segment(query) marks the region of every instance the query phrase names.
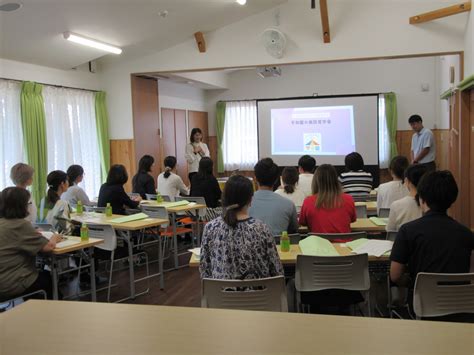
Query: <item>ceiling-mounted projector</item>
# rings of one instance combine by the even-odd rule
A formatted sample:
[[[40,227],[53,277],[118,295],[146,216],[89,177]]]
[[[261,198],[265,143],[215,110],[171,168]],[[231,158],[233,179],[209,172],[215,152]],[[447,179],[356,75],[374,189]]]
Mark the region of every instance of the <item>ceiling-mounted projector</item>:
[[[264,78],[273,77],[277,77],[281,76],[281,68],[276,66],[271,66],[273,67],[258,67],[257,69],[257,73],[260,77]]]

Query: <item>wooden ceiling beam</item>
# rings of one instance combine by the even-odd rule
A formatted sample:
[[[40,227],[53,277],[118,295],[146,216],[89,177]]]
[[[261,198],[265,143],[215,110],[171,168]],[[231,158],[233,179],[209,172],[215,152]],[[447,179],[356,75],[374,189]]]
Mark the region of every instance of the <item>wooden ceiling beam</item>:
[[[194,35],[200,53],[205,53],[206,51],[206,44],[204,36],[202,32],[196,32]]]
[[[446,17],[465,12],[469,12],[471,9],[471,1],[467,1],[459,4],[443,8],[429,12],[410,17],[409,22],[412,25],[426,22],[441,18]]]
[[[330,43],[330,31],[329,22],[328,11],[327,0],[320,0],[320,5],[321,19],[322,27],[323,39],[324,43]]]

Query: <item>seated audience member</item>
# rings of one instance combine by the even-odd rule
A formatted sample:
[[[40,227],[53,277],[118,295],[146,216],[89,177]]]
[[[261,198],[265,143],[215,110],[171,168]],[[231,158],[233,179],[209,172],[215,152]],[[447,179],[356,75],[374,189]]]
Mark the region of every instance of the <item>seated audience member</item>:
[[[132,200],[125,191],[123,186],[128,180],[128,174],[125,167],[122,165],[113,165],[109,171],[106,182],[100,187],[98,202],[98,207],[106,207],[107,203],[111,204],[113,214],[125,215],[125,207],[128,207],[132,209],[138,208],[141,197]]]
[[[46,217],[46,222],[52,225],[55,230],[62,234],[71,234],[73,226],[70,222],[70,207],[67,201],[61,200],[61,195],[68,190],[69,186],[67,174],[64,171],[56,170],[49,173],[47,177],[47,183],[49,187],[45,201],[44,207],[47,212]]]
[[[382,208],[389,208],[393,202],[401,199],[409,194],[408,188],[404,185],[404,177],[405,171],[409,165],[408,159],[403,156],[397,156],[392,159],[390,163],[389,170],[393,180],[389,182],[381,184],[378,189],[377,196],[377,212]]]
[[[301,190],[306,198],[312,194],[312,184],[313,176],[316,166],[316,160],[312,157],[308,155],[303,155],[298,162],[298,166],[299,178],[297,187]]]
[[[158,191],[161,195],[170,196],[171,200],[180,195],[189,195],[189,189],[184,183],[180,176],[176,174],[176,169],[177,159],[173,156],[167,156],[164,160],[165,171],[158,176],[157,183],[158,187]]]
[[[297,169],[293,167],[287,167],[283,169],[281,180],[281,188],[274,192],[288,199],[293,202],[295,206],[298,214],[300,212],[303,202],[306,197],[299,187],[298,182],[299,177]]]
[[[33,184],[33,179],[34,169],[29,165],[22,163],[16,163],[11,169],[10,174],[10,178],[15,185],[17,187],[25,189]],[[37,220],[37,207],[30,194],[30,199],[28,203],[28,216],[25,218],[32,223],[35,223]]]
[[[50,274],[46,271],[38,271],[36,267],[36,255],[40,252],[51,252],[61,239],[60,235],[54,234],[49,241],[36,231],[30,222],[25,220],[28,214],[28,205],[30,198],[29,192],[23,188],[10,187],[3,190],[0,195],[0,300],[5,300],[40,290],[46,291],[48,298],[52,300],[52,283]]]
[[[337,173],[334,167],[328,164],[323,164],[316,169],[313,182],[313,195],[305,199],[300,213],[299,220],[300,225],[307,226],[311,233],[351,233],[351,223],[356,221],[357,218],[353,199],[350,195],[343,193],[339,182]]]
[[[79,165],[73,165],[68,168],[67,173],[69,184],[69,188],[61,195],[61,199],[67,201],[69,204],[74,206],[77,205],[78,201],[81,201],[83,205],[89,206],[93,205],[86,193],[79,185],[84,179],[84,169]]]
[[[257,163],[254,168],[258,186],[258,190],[255,194],[249,212],[251,217],[261,220],[270,227],[274,235],[280,235],[284,231],[291,233],[297,232],[298,228],[297,215],[295,205],[289,200],[273,192],[273,186],[278,178],[279,172],[278,167],[271,158],[264,158]]]
[[[474,248],[474,236],[470,230],[447,215],[447,210],[456,200],[458,193],[458,189],[455,179],[449,171],[434,171],[427,173],[422,177],[418,186],[418,198],[423,214],[421,218],[405,224],[400,228],[392,249],[390,258],[391,262],[390,275],[392,281],[402,286],[408,286],[410,291],[408,298],[410,304],[413,298],[412,293],[416,277],[419,272],[440,273],[469,273],[471,254]],[[405,269],[409,274],[409,278],[405,277]]]
[[[283,275],[283,270],[275,244],[273,233],[266,224],[249,216],[248,209],[252,201],[253,185],[249,179],[240,175],[235,175],[230,177],[225,186],[222,201],[225,212],[224,217],[219,217],[207,223],[204,229],[202,240],[200,259],[200,278],[229,279],[256,279]]]
[[[154,165],[154,158],[149,155],[145,155],[139,160],[138,173],[132,178],[132,193],[139,193],[142,199],[146,199],[146,194],[156,194],[156,190],[154,178],[150,174]]]
[[[341,174],[339,179],[341,183],[343,191],[348,194],[352,196],[365,196],[369,195],[372,189],[373,185],[373,178],[370,172],[364,172],[364,162],[362,157],[358,152],[354,152],[349,154],[345,158],[345,162],[346,172],[342,173]]]
[[[417,190],[417,186],[421,178],[427,171],[427,167],[422,165],[410,165],[405,172],[405,185],[409,191],[409,195],[399,200],[395,201],[391,204],[388,222],[386,228],[387,231],[395,232],[399,230],[402,225],[419,218],[422,216],[422,212],[421,208],[416,200]]]
[[[213,174],[213,162],[210,158],[206,157],[202,157],[199,162],[199,166],[198,173],[192,176],[190,196],[200,197],[204,197],[206,202],[207,207],[212,208],[217,208],[220,204],[219,202],[221,198],[221,190],[217,180]]]

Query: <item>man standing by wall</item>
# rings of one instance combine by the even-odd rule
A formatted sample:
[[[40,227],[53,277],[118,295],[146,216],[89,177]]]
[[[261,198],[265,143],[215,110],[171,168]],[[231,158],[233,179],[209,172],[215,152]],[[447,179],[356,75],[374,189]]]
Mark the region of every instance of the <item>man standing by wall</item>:
[[[429,172],[430,171],[436,170],[435,160],[436,154],[436,150],[434,137],[432,131],[428,129],[423,127],[422,118],[418,115],[411,115],[408,121],[411,127],[415,133],[414,133],[412,137],[411,154],[411,162],[414,164],[422,164],[426,166]]]

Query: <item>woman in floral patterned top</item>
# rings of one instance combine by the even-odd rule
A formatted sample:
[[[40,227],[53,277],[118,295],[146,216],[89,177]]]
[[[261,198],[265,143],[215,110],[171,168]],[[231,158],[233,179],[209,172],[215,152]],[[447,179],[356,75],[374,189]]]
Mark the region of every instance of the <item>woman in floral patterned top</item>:
[[[201,278],[228,279],[256,279],[283,275],[283,269],[276,248],[274,238],[269,227],[262,222],[249,216],[248,211],[253,195],[253,186],[249,179],[240,175],[233,175],[227,182],[224,189],[223,197],[224,217],[218,217],[207,224],[204,230],[201,251],[200,270]]]

